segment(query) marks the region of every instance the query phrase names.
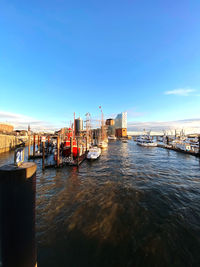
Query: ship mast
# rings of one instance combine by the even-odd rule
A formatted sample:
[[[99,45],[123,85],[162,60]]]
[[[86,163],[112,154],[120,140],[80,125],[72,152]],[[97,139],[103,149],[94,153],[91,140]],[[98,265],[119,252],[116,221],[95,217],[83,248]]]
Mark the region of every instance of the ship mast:
[[[103,112],[101,106],[99,106],[99,107],[101,111],[101,136],[102,142],[105,138],[105,134],[104,125],[104,117]]]
[[[75,127],[76,129],[75,122],[75,111],[74,114],[74,128],[73,126],[74,130],[74,134],[73,133],[75,139],[76,132],[75,131],[76,131]]]
[[[85,114],[86,118],[86,136],[87,138],[90,137],[91,123],[91,116],[89,112]]]

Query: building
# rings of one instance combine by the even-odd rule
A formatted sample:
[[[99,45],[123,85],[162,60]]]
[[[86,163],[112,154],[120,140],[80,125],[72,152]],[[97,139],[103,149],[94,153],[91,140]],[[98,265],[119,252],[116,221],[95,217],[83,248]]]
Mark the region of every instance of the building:
[[[118,114],[115,119],[115,133],[116,137],[126,137],[127,135],[127,112],[123,112],[119,114]]]
[[[11,125],[7,123],[0,123],[0,132],[3,133],[12,133],[14,129],[14,126]]]
[[[83,121],[80,117],[77,119],[75,119],[75,130],[76,134],[77,134],[83,131]]]
[[[113,119],[107,119],[106,121],[106,125],[110,126],[114,126],[115,122],[115,120]]]
[[[111,119],[107,119],[106,121],[106,125],[107,135],[110,136],[115,135],[115,120],[110,118]]]

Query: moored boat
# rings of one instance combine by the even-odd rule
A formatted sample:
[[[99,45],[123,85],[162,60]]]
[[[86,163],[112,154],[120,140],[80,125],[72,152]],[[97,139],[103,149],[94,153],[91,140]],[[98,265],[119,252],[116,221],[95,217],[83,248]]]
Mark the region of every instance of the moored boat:
[[[87,159],[92,160],[99,158],[101,154],[101,148],[97,147],[93,147],[91,148],[90,148],[87,155]]]
[[[115,141],[117,138],[113,135],[109,136],[108,135],[108,140],[111,141]]]
[[[103,149],[108,147],[108,143],[104,141],[101,141],[98,145],[99,148]]]
[[[144,135],[140,136],[137,140],[137,144],[141,146],[148,147],[155,147],[157,146],[157,142],[155,142],[155,141],[151,139],[150,135]]]

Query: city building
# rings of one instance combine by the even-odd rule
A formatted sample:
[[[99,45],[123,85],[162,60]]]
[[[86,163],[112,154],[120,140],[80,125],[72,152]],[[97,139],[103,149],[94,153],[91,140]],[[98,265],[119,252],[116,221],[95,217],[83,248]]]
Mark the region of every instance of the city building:
[[[115,119],[115,133],[116,137],[126,137],[127,135],[127,112],[123,112],[119,114],[118,114]]]
[[[14,126],[11,125],[7,123],[0,123],[0,132],[3,133],[12,133],[14,129]]]
[[[115,120],[110,118],[111,119],[107,119],[106,121],[106,125],[110,126],[114,126],[115,122]]]
[[[115,135],[115,120],[110,118],[111,119],[107,119],[106,121],[106,125],[107,135],[110,136]]]
[[[80,117],[77,119],[75,119],[75,130],[76,134],[77,134],[83,131],[83,121]]]

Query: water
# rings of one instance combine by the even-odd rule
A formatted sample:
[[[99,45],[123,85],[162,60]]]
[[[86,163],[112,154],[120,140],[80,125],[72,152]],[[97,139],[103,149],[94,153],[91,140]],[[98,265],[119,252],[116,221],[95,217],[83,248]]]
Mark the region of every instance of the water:
[[[196,157],[158,148],[144,148],[136,145],[131,139],[128,143],[122,143],[118,141],[109,144],[108,150],[103,151],[101,158],[93,162],[86,161],[79,167],[66,167],[58,170],[49,169],[42,173],[40,160],[36,160],[38,164],[37,177],[37,227],[38,267],[54,266],[85,267],[107,266],[111,267],[154,266],[200,266],[200,161]],[[12,161],[13,153],[0,154],[0,165]]]

